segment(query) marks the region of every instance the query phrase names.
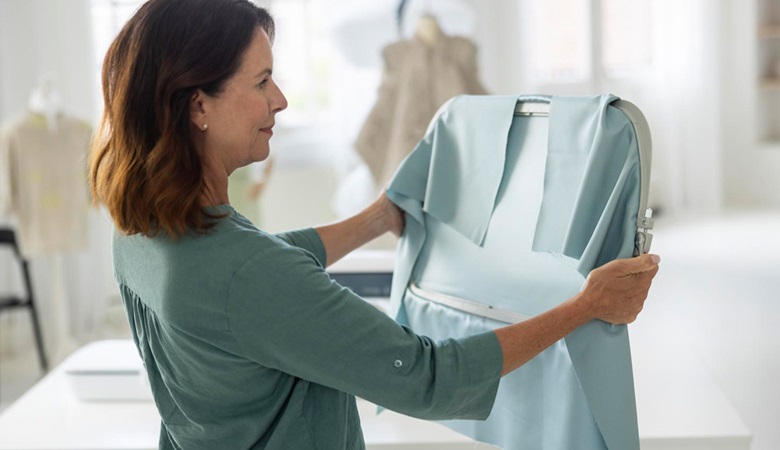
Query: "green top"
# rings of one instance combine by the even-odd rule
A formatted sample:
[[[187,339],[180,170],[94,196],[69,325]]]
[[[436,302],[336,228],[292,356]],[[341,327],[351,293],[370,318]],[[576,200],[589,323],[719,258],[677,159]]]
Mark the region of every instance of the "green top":
[[[428,419],[485,419],[492,409],[502,365],[501,349],[493,331],[462,339],[436,342],[410,331],[329,278],[323,267],[327,256],[317,231],[309,229],[274,235],[261,231],[227,204],[211,209],[229,215],[206,235],[188,234],[174,242],[166,237],[125,236],[115,232],[113,247],[114,270],[133,335],[147,371],[156,404],[162,418],[160,449],[364,449],[355,395],[401,413]]]

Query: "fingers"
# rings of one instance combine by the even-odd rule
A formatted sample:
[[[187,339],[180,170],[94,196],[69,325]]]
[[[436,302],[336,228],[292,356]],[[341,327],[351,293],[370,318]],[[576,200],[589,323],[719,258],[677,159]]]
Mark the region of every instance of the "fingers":
[[[389,231],[393,234],[398,237],[402,235],[404,227],[405,219],[403,211],[394,203],[389,198],[385,192],[382,192],[376,202],[381,204],[383,209],[383,215],[387,223],[387,231]]]
[[[657,272],[659,261],[660,263],[660,256],[653,254],[645,254],[634,258],[622,259],[615,261],[619,266],[625,275],[632,275],[641,274],[647,272]]]
[[[651,280],[652,280],[658,272],[660,267],[659,265],[655,265],[652,269],[649,270],[644,272],[643,274],[648,276],[647,277]]]
[[[631,273],[639,273],[652,270],[657,267],[660,262],[660,256],[653,254],[645,254],[637,257],[626,260],[631,262]]]
[[[651,284],[659,269],[660,258],[656,255],[643,255],[635,258],[621,259],[613,261],[591,272],[583,289],[600,300],[595,304],[599,312],[595,317],[610,323],[632,323],[641,311],[648,296]]]

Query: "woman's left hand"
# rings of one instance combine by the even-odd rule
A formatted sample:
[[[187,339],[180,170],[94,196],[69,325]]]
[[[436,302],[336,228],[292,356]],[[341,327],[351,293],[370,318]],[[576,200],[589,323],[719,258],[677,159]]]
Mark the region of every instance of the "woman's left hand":
[[[375,202],[373,206],[379,209],[380,213],[383,218],[386,225],[386,231],[389,231],[399,238],[402,233],[404,228],[404,214],[387,196],[383,191]]]
[[[383,192],[375,201],[358,214],[349,218],[336,223],[315,228],[321,239],[327,255],[326,267],[334,263],[350,252],[389,231],[400,237],[404,227],[404,214]]]

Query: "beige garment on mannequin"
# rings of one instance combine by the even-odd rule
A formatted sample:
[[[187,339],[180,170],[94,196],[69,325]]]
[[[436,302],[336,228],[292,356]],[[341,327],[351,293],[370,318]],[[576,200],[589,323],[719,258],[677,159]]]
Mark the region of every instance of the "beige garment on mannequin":
[[[85,248],[88,242],[87,213],[89,205],[86,181],[85,157],[91,136],[91,127],[83,121],[61,114],[57,118],[57,129],[49,129],[44,115],[28,114],[4,128],[0,137],[0,214],[16,217],[19,243],[22,254],[27,257]]]
[[[464,94],[486,94],[479,81],[476,59],[476,45],[467,38],[440,35],[431,46],[416,38],[400,41],[388,46],[383,50],[384,72],[377,100],[355,142],[355,147],[368,166],[379,188],[385,186],[394,173],[399,163],[408,155],[425,133],[428,123],[441,105],[454,96]]]

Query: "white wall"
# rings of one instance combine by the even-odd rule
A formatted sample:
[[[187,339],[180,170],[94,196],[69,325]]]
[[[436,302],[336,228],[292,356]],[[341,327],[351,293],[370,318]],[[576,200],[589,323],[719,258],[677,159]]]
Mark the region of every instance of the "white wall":
[[[653,119],[650,123],[655,138],[654,153],[660,162],[652,168],[660,171],[655,188],[664,190],[666,204],[672,212],[690,211],[710,212],[722,206],[722,178],[721,174],[722,144],[719,133],[721,118],[722,94],[719,69],[721,32],[719,19],[721,11],[718,3],[707,0],[665,0],[660,3],[657,20],[664,25],[658,28],[656,53],[657,73],[648,92],[652,97],[645,99],[652,102]],[[658,124],[658,130],[653,130],[653,123]]]
[[[762,94],[756,87],[759,78],[756,24],[759,20],[755,1],[743,2],[722,0],[723,18],[722,60],[724,107],[721,134],[724,150],[724,197],[726,205],[736,207],[763,207],[780,208],[780,146],[769,148],[759,145],[756,124],[758,117],[758,97]]]
[[[478,47],[478,61],[480,72],[480,77],[489,94],[520,94],[533,92],[525,92],[528,87],[523,78],[521,45],[521,28],[517,25],[520,16],[519,2],[505,0],[493,1],[494,7],[486,7],[485,3],[477,0],[469,0],[465,2],[471,6],[476,16],[476,27],[472,37]]]
[[[68,111],[87,120],[95,119],[94,103],[93,98],[96,73],[92,48],[89,0],[0,0],[0,84],[0,118],[7,119],[24,108],[29,95],[43,74],[53,73],[62,98],[62,104],[67,106]]]

